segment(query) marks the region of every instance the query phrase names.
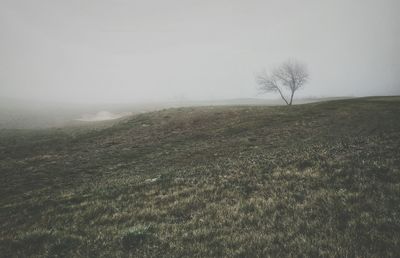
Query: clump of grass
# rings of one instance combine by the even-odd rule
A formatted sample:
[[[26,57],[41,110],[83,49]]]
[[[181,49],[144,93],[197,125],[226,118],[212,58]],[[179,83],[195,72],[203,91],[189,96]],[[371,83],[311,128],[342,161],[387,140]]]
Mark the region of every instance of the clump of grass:
[[[41,258],[44,254],[48,254],[51,257],[59,256],[64,257],[68,257],[73,256],[74,251],[79,247],[82,241],[80,237],[65,232],[52,230],[36,229],[35,230],[21,233],[15,237],[17,238],[10,240],[0,240],[0,257],[35,257],[40,256]],[[11,253],[8,253],[8,250],[15,250]]]
[[[147,240],[149,240],[150,237],[151,239],[151,231],[150,233],[151,228],[150,225],[137,225],[135,226],[130,228],[124,231],[121,238],[121,242],[124,249],[134,249],[140,246]]]

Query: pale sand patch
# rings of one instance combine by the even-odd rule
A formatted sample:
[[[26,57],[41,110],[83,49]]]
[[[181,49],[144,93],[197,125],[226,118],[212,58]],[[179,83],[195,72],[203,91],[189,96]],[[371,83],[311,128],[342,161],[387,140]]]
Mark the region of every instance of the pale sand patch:
[[[89,122],[98,121],[115,120],[113,119],[123,118],[121,117],[132,115],[132,112],[114,113],[107,111],[101,111],[95,114],[86,114],[82,115],[82,117],[75,120]]]

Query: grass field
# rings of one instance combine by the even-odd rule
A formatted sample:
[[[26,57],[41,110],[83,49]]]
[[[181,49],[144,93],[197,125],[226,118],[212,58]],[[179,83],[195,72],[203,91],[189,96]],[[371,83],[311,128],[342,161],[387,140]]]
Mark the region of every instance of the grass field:
[[[72,128],[40,130],[0,130],[0,256],[7,257],[266,257],[397,257],[400,253],[400,97],[377,97],[324,102],[286,107],[241,106],[177,108],[142,114],[102,129]]]

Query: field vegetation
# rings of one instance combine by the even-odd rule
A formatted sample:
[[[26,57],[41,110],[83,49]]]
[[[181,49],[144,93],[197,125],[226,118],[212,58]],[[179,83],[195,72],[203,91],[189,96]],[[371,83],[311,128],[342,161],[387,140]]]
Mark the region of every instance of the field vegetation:
[[[137,115],[106,127],[65,128],[36,130],[0,130],[0,256],[5,257],[281,257],[397,257],[400,252],[400,97],[376,97],[333,101],[291,106],[241,106],[174,108]]]

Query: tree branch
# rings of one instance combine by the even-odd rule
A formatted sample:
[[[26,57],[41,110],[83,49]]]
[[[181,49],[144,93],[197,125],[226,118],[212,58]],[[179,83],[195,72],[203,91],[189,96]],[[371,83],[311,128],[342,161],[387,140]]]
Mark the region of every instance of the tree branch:
[[[259,90],[263,92],[278,92],[287,105],[292,105],[293,99],[295,92],[303,86],[307,81],[309,77],[306,66],[298,62],[289,60],[273,70],[271,75],[269,75],[265,72],[262,74],[257,76],[257,82],[260,86]],[[284,90],[289,91],[290,99],[285,97]]]

